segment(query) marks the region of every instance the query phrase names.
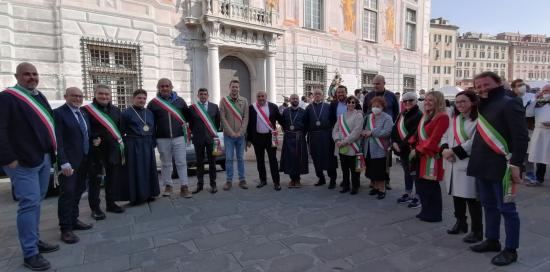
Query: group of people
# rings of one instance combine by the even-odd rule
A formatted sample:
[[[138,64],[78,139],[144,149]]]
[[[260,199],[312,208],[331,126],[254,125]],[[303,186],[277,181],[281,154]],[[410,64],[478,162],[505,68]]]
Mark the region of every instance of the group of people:
[[[65,104],[53,111],[44,95],[37,89],[39,74],[31,63],[20,63],[15,74],[17,84],[0,93],[0,164],[12,181],[14,193],[19,202],[17,225],[25,266],[35,270],[47,270],[51,264],[40,254],[58,250],[59,246],[39,240],[40,203],[46,193],[52,164],[55,171],[54,177],[60,188],[58,211],[61,240],[69,244],[80,241],[74,231],[89,229],[93,226],[79,220],[79,200],[87,187],[91,216],[98,221],[106,218],[100,207],[100,184],[104,181],[106,211],[116,213],[125,212],[115,201],[129,201],[131,206],[154,200],[158,195],[169,196],[174,193],[173,168],[177,170],[181,197],[190,198],[204,189],[204,163],[208,164],[210,193],[217,193],[216,157],[225,153],[226,178],[222,190],[232,190],[236,157],[238,188],[248,189],[244,164],[245,147],[253,146],[259,175],[258,189],[267,185],[265,158],[267,152],[273,189],[281,191],[280,171],[289,176],[288,188],[301,188],[301,175],[308,173],[310,155],[318,179],[314,186],[327,185],[330,190],[336,188],[338,161],[341,169],[340,193],[358,194],[360,186],[360,176],[363,171],[370,182],[370,195],[383,200],[389,187],[389,164],[393,152],[398,156],[404,172],[405,192],[397,201],[413,208],[421,208],[418,219],[428,222],[442,222],[442,199],[440,182],[445,180],[447,191],[453,198],[456,223],[447,233],[456,234],[468,232],[466,208],[471,217],[471,231],[463,240],[468,243],[482,242],[470,247],[475,252],[501,252],[491,260],[494,265],[506,265],[516,261],[519,244],[519,220],[514,201],[529,141],[524,105],[504,88],[499,76],[488,71],[477,75],[474,81],[475,91],[463,91],[456,95],[454,112],[448,113],[443,94],[436,91],[425,93],[420,110],[418,96],[413,92],[404,93],[400,100],[385,88],[385,79],[380,74],[373,79],[374,90],[365,95],[362,102],[354,96],[348,96],[346,86],[336,87],[336,99],[327,104],[322,89],[312,90],[313,101],[305,108],[300,107],[300,97],[294,93],[289,99],[290,105],[281,112],[277,105],[268,101],[266,91],[257,91],[255,104],[239,95],[239,80],[229,82],[229,95],[222,98],[219,105],[209,101],[208,89],[198,89],[196,102],[189,106],[173,89],[172,82],[164,77],[157,82],[157,95],[147,103],[147,92],[140,89],[133,93],[132,105],[122,111],[112,104],[109,86],[99,84],[94,87],[94,97],[91,104],[83,105],[83,92],[74,86],[65,91]],[[548,117],[541,114],[542,121],[537,121],[534,134],[546,141],[531,149],[534,162],[549,163],[548,158],[540,159],[539,146],[548,147]],[[195,189],[191,192],[187,175],[186,147],[190,141],[194,144],[198,179]],[[550,85],[544,88],[539,100],[532,100],[539,108],[549,107]],[[504,250],[499,242],[500,216],[504,217],[507,237]],[[157,175],[155,148],[160,152],[161,176]],[[283,138],[280,162],[277,158],[280,129]],[[485,211],[485,241],[483,237],[482,207]]]

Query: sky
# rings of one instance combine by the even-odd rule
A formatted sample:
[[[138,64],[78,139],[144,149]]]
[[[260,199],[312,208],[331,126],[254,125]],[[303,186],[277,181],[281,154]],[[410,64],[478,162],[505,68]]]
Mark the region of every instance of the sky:
[[[493,35],[503,32],[519,32],[522,34],[544,34],[550,37],[550,0],[432,0],[432,5],[431,18],[443,17],[448,20],[452,24],[460,27],[458,31],[462,33],[470,31],[475,32],[480,32]]]

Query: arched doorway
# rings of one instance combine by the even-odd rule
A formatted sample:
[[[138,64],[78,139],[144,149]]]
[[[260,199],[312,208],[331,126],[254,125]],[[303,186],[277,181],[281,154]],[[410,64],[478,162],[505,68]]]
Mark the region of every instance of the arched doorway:
[[[234,56],[227,56],[221,60],[220,65],[220,90],[222,98],[228,94],[229,87],[229,82],[234,79],[238,79],[240,82],[240,95],[248,100],[249,104],[251,100],[251,89],[250,74],[248,69],[245,63],[240,59]]]

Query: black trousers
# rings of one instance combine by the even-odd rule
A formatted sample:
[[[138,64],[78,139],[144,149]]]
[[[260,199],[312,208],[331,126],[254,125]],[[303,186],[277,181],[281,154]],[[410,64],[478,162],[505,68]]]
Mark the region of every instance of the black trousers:
[[[541,183],[545,181],[544,180],[546,172],[546,165],[542,163],[537,163],[536,166],[536,175],[537,181]]]
[[[95,211],[100,209],[100,187],[102,179],[104,173],[105,199],[107,206],[114,204],[114,182],[116,182],[117,178],[122,178],[122,166],[118,165],[114,165],[109,163],[105,163],[105,161],[93,161],[90,166],[88,185],[88,199],[91,211]]]
[[[265,153],[267,152],[269,163],[270,170],[272,179],[274,184],[280,184],[280,176],[279,172],[277,159],[276,154],[276,147],[272,147],[272,137],[271,133],[263,134],[258,133],[254,139],[252,143],[253,144],[257,162],[257,168],[259,173],[260,181],[265,182],[267,181],[266,171],[265,164]]]
[[[431,222],[438,222],[442,221],[442,200],[440,183],[437,181],[427,180],[419,178],[416,181],[416,189],[422,205],[421,212],[416,216],[424,221]]]
[[[61,231],[71,231],[76,223],[79,215],[79,204],[82,193],[86,190],[86,181],[88,174],[89,163],[85,157],[78,168],[74,170],[73,175],[69,176],[60,175],[59,180],[60,190],[59,188],[58,209],[58,214],[59,224]]]
[[[331,182],[333,182],[336,180],[337,176],[336,168],[330,168],[332,169],[327,169],[327,174],[330,179]],[[322,181],[325,181],[325,177],[322,169],[317,169],[316,167],[315,172],[316,176]]]
[[[475,233],[483,233],[482,214],[482,209],[481,204],[478,200],[474,199],[458,197],[453,195],[454,212],[455,218],[460,222],[466,223],[467,219],[466,212],[466,207],[468,207],[469,212],[471,219],[471,231]]]
[[[204,185],[204,178],[203,180],[204,173],[204,162],[205,154],[206,152],[206,157],[208,161],[209,166],[209,170],[210,186],[216,186],[216,157],[212,155],[213,149],[212,141],[209,143],[195,143],[194,145],[196,157],[197,166],[197,179],[199,185]]]
[[[343,182],[342,187],[345,188],[350,188],[350,175],[351,177],[351,188],[356,189],[358,189],[360,184],[360,173],[355,171],[355,163],[356,157],[354,156],[349,156],[340,154],[340,159],[343,176]]]

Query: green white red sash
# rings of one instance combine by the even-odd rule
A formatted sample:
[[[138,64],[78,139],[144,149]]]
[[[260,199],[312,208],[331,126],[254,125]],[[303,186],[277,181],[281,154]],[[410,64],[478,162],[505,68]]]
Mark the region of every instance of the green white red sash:
[[[461,114],[459,115],[454,117],[453,124],[453,130],[454,138],[458,145],[460,145],[465,142],[469,139],[468,135],[465,129],[465,120],[464,122],[465,117]]]
[[[354,150],[356,158],[355,161],[355,170],[356,172],[360,172],[365,169],[366,164],[362,153],[358,144],[354,142],[350,144],[351,148]],[[348,138],[351,133],[351,130],[348,125],[344,117],[346,113],[339,115],[338,123],[341,133],[344,138]]]
[[[170,103],[161,98],[155,97],[150,101],[155,103],[166,111],[175,119],[182,125],[184,136],[185,142],[189,142],[188,124],[184,116],[180,110]]]
[[[190,107],[197,113],[213,139],[212,148],[212,155],[217,156],[222,155],[223,151],[220,140],[217,134],[218,130],[214,122],[210,116],[207,112],[207,110],[202,103],[196,103]]]
[[[369,131],[373,131],[375,127],[375,115],[371,113],[367,117],[367,125],[366,123],[367,128]],[[386,150],[387,148],[379,137],[375,137],[371,135],[371,138],[374,139],[377,144],[382,150]]]
[[[501,134],[479,113],[478,123],[476,127],[477,131],[487,145],[496,153],[505,157],[508,162],[512,155],[509,151],[507,142]],[[502,181],[503,185],[504,202],[513,202],[516,194],[516,187],[511,178],[511,168],[510,164],[508,164]]]
[[[227,96],[223,98],[222,101],[226,106],[234,117],[236,119],[240,122],[242,122],[243,118],[243,115],[240,109],[236,104],[230,97],[231,96]]]
[[[257,102],[253,106],[257,114],[257,118],[258,118],[268,127],[271,132],[272,136],[272,146],[274,147],[278,146],[278,133],[277,131],[271,123],[268,116],[267,115],[264,111],[261,106],[259,106]]]
[[[92,103],[84,106],[83,107],[90,115],[92,117],[102,125],[115,140],[118,144],[119,150],[120,148],[122,164],[125,164],[124,148],[124,144],[121,133],[120,133],[119,129],[115,123],[110,117],[109,115],[100,110]]]
[[[436,180],[437,178],[435,171],[436,165],[436,161],[435,156],[426,156],[426,158],[425,163],[420,162],[420,177],[430,180]],[[423,114],[421,120],[420,120],[418,129],[419,133],[418,133],[421,141],[425,141],[428,140],[429,136],[425,130],[426,116],[427,115]]]
[[[404,115],[401,115],[397,123],[397,131],[399,135],[400,139],[404,141],[406,137],[408,134],[408,132],[406,128],[404,119],[405,119]]]

